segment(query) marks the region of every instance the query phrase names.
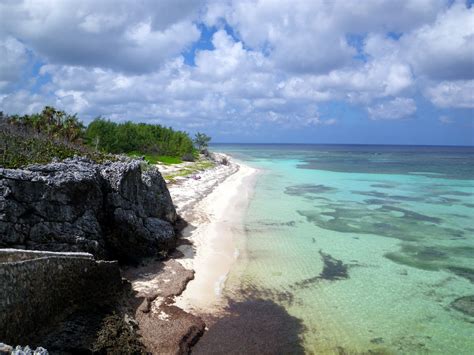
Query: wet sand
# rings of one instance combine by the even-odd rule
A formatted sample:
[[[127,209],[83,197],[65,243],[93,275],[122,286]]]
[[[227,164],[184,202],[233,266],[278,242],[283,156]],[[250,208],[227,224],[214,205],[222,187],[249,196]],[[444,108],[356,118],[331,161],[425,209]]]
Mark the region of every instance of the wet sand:
[[[217,182],[213,188],[207,194],[193,204],[188,201],[186,210],[179,211],[179,202],[178,203],[178,210],[190,224],[183,232],[184,236],[190,243],[177,248],[185,255],[177,260],[185,267],[194,270],[196,276],[187,286],[185,290],[175,301],[175,305],[187,311],[195,313],[213,313],[227,304],[222,296],[222,292],[228,272],[238,256],[235,240],[243,237],[243,230],[242,219],[251,196],[257,170],[232,161],[224,170],[214,172],[214,178]],[[187,190],[180,186],[178,190],[169,188],[174,201],[179,201]],[[206,186],[210,178],[206,177]],[[227,177],[223,178],[227,173]]]

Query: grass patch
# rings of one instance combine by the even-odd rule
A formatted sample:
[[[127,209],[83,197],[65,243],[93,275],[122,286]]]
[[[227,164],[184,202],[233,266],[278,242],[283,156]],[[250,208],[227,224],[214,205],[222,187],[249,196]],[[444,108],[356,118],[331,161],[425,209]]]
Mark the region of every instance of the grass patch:
[[[177,171],[170,174],[164,176],[165,180],[169,182],[167,183],[172,183],[176,182],[176,178],[181,177],[186,177],[203,171],[214,167],[215,163],[211,161],[206,160],[202,160],[193,163]]]
[[[129,156],[135,158],[139,158],[144,157],[144,158],[148,163],[153,164],[162,163],[160,164],[170,165],[182,163],[182,162],[181,158],[173,156],[166,156],[155,154],[145,154],[140,152],[134,151],[126,154]]]
[[[182,161],[179,157],[167,156],[150,156],[146,155],[145,158],[148,159],[150,158],[149,162],[151,163],[151,159],[156,159],[156,162],[160,162],[169,165],[182,163]]]
[[[194,164],[193,163],[193,168],[197,170],[204,170],[209,169],[215,166],[215,163],[211,161],[203,160],[204,161],[199,161]]]

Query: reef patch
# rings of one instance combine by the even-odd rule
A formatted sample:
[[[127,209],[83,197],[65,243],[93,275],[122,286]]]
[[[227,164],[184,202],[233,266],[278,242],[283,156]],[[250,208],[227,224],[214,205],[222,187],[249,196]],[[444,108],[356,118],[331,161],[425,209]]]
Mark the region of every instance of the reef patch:
[[[299,184],[297,185],[287,186],[284,191],[286,195],[300,196],[309,199],[314,199],[316,195],[324,193],[333,192],[337,190],[336,188],[320,184]]]
[[[455,309],[469,316],[474,317],[474,295],[468,295],[470,296],[466,296],[460,297],[454,300],[450,305]]]
[[[340,260],[333,258],[330,254],[324,253],[320,249],[319,253],[321,257],[324,264],[323,269],[319,275],[311,278],[305,279],[301,281],[295,283],[291,288],[305,288],[309,287],[313,284],[321,280],[333,281],[346,279],[349,278],[348,271],[348,265],[344,263]]]
[[[452,272],[458,276],[465,278],[471,282],[472,283],[474,283],[474,269],[469,268],[465,267],[448,267],[447,269]]]

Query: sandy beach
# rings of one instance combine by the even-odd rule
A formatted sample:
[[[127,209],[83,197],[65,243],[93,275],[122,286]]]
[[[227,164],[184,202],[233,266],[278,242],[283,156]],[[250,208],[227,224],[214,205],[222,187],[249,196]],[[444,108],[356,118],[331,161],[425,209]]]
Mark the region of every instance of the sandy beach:
[[[140,327],[139,334],[144,345],[152,352],[171,353],[187,352],[197,339],[201,336],[205,326],[200,316],[205,313],[215,315],[225,305],[221,296],[227,274],[238,255],[234,241],[243,236],[242,219],[251,195],[257,171],[237,162],[222,154],[215,154],[216,163],[214,167],[176,180],[168,186],[169,190],[178,213],[187,221],[188,225],[183,231],[178,248],[166,261],[150,260],[137,267],[132,267],[124,270],[124,276],[130,281],[135,292],[136,308],[134,315]],[[179,170],[179,166],[159,167],[161,174],[165,175]],[[224,158],[229,163],[220,164]],[[189,166],[184,163],[181,168]]]
[[[251,196],[257,170],[229,159],[229,165],[221,165],[200,174],[200,180],[188,179],[179,185],[170,187],[170,192],[179,212],[190,225],[183,232],[184,239],[190,242],[182,245],[177,249],[185,255],[177,260],[186,268],[194,270],[194,280],[190,281],[185,290],[175,301],[175,305],[187,311],[200,313],[216,311],[216,307],[224,306],[221,294],[228,273],[239,254],[234,241],[243,236],[242,219]]]

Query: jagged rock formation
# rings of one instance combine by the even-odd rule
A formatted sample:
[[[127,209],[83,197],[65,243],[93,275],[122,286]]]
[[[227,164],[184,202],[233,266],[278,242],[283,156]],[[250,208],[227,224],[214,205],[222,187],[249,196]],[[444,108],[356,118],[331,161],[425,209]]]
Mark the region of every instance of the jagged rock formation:
[[[35,348],[37,349],[32,349],[28,346],[23,347],[21,346],[17,346],[14,348],[11,346],[1,343],[0,344],[0,354],[5,354],[5,355],[9,354],[16,355],[47,355],[49,354],[47,350],[41,347]]]
[[[205,324],[201,318],[186,312],[174,305],[174,298],[183,292],[188,282],[194,278],[194,271],[185,269],[179,262],[173,259],[163,261],[152,261],[143,265],[125,270],[124,275],[131,283],[133,289],[136,293],[136,305],[134,317],[139,325],[138,333],[141,337],[140,339],[148,351],[154,354],[189,354],[193,345],[197,342],[204,332]]]
[[[100,258],[117,258],[121,260],[132,260],[147,256],[154,256],[175,246],[176,234],[173,226],[178,218],[164,180],[158,170],[138,160],[127,160],[97,164],[87,159],[75,157],[61,162],[55,162],[45,165],[32,165],[24,169],[0,169],[0,247],[57,251],[75,251],[88,252]]]

